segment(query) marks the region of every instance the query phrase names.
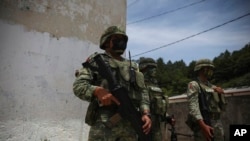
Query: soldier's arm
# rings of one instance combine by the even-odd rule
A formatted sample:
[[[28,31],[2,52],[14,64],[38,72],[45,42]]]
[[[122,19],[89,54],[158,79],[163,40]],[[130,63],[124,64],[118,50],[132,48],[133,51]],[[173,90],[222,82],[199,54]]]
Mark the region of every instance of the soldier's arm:
[[[188,84],[187,92],[188,104],[189,110],[189,114],[190,114],[197,120],[203,119],[200,111],[199,102],[199,97],[198,99],[199,91],[199,87],[197,83],[198,82],[193,81]]]
[[[79,98],[83,100],[90,101],[92,96],[93,96],[93,93],[97,86],[91,85],[92,77],[93,79],[91,72],[86,68],[82,68],[78,70],[78,75],[77,75],[73,84],[73,91],[75,95]]]
[[[140,110],[142,114],[142,120],[144,123],[143,127],[141,128],[143,128],[143,132],[146,134],[148,134],[150,132],[152,124],[150,111],[150,107],[149,94],[147,89],[145,88],[147,87],[143,87],[141,91],[142,97],[140,104]]]
[[[224,90],[220,87],[213,85],[212,87],[214,91],[220,94],[224,94]]]
[[[140,102],[140,111],[143,113],[148,112],[149,114],[150,110],[149,104],[150,106],[149,95],[148,90],[145,88],[147,87],[143,88],[142,87],[141,92],[142,98]]]

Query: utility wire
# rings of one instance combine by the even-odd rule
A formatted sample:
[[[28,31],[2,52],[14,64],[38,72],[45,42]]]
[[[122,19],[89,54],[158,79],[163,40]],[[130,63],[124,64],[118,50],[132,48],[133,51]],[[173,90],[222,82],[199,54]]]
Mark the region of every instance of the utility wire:
[[[199,35],[215,29],[223,26],[230,23],[238,20],[245,17],[250,15],[250,12],[246,14],[241,16],[234,19],[221,24],[216,26],[200,32],[184,38],[173,42],[159,47],[152,49],[148,51],[137,54],[131,57],[141,56],[140,55],[148,53],[162,48],[175,44],[188,39]]]
[[[177,9],[172,10],[168,11],[155,15],[148,17],[135,21],[128,23],[127,24],[127,25],[132,24],[133,24],[147,20],[160,16],[174,12],[179,10],[182,9],[192,6],[205,1],[206,0],[200,0],[202,1],[195,2],[185,6],[177,8]]]
[[[137,0],[135,0],[135,1],[127,5],[129,6],[126,7],[129,7],[133,5],[137,2],[139,1]]]

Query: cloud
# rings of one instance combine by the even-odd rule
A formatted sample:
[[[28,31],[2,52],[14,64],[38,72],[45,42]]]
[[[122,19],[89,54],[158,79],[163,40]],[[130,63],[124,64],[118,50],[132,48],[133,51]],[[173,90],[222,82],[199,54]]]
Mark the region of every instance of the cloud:
[[[151,51],[135,58],[141,57],[143,56],[157,58],[161,57],[166,61],[168,60],[177,61],[182,59],[187,62],[193,59],[204,57],[212,59],[213,58],[226,50],[232,51],[241,49],[246,44],[250,41],[250,21],[249,17],[242,18],[223,25],[222,24],[250,11],[245,9],[250,6],[250,2],[244,1],[240,2],[233,0],[231,1],[224,0],[220,1],[206,1],[200,4],[165,15],[142,22],[127,25],[127,33],[129,37],[128,49],[132,52],[132,56],[138,54],[149,51]],[[128,21],[133,21],[130,19],[137,19],[133,15],[145,17],[154,13],[160,12],[163,8],[168,9],[173,9],[173,7],[178,7],[178,5],[186,5],[181,1],[176,0],[170,4],[166,1],[163,3],[151,1],[151,5],[155,5],[153,7],[147,8],[141,5],[141,1],[138,1],[135,12],[131,7],[129,12],[134,14],[128,14]],[[146,5],[150,5],[150,1],[145,1]],[[222,25],[214,29],[210,29],[219,25]],[[186,40],[184,39],[188,37],[192,37]],[[137,12],[141,13],[138,15],[135,13]],[[203,33],[201,32],[208,30],[207,32]],[[191,3],[195,1],[188,1]]]

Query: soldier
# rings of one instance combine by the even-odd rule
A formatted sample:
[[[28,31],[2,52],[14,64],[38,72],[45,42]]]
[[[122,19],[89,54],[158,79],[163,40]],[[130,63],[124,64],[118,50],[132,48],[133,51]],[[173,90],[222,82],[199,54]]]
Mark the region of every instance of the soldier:
[[[173,117],[169,116],[167,112],[168,102],[168,97],[162,90],[158,85],[158,82],[156,78],[156,73],[157,65],[153,58],[140,58],[139,63],[139,67],[140,71],[144,74],[145,84],[148,89],[149,93],[150,101],[151,105],[150,109],[151,113],[152,125],[152,135],[153,141],[162,141],[163,139],[162,131],[166,131],[165,127],[165,123],[169,123],[173,125],[175,121]]]
[[[189,127],[194,131],[195,141],[224,141],[224,131],[221,120],[221,113],[225,108],[225,103],[226,105],[223,89],[210,83],[209,81],[213,74],[214,65],[211,60],[207,59],[203,59],[196,61],[194,71],[197,77],[197,79],[193,81],[189,82],[187,90],[188,103],[189,109],[189,113],[187,123]]]
[[[89,67],[83,66],[77,73],[75,81],[73,85],[73,90],[75,95],[81,99],[90,102],[87,111],[85,119],[86,124],[91,125],[89,133],[88,141],[137,141],[137,135],[135,131],[130,122],[126,119],[122,118],[117,112],[117,108],[120,103],[117,98],[112,95],[109,89],[109,85],[107,80],[102,77],[98,72],[94,70]],[[103,53],[95,53],[86,60],[91,62],[96,55],[101,55],[104,60],[111,68],[112,74],[118,83],[127,89],[129,97],[136,109],[141,112],[141,120],[145,123],[142,127],[145,134],[149,133],[151,128],[151,124],[149,102],[149,95],[144,83],[144,79],[143,74],[138,71],[138,67],[135,62],[131,62],[121,56],[124,52],[126,48],[128,37],[125,32],[116,26],[111,26],[105,30],[100,39],[100,48],[106,51]],[[131,69],[135,75],[133,79],[136,80],[133,84],[130,81],[132,76],[129,72]]]

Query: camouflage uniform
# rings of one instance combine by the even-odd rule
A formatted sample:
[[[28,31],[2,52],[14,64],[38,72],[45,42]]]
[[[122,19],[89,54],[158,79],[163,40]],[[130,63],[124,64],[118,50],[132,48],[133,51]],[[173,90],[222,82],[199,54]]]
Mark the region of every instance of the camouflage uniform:
[[[98,102],[97,98],[93,94],[96,87],[100,86],[108,90],[108,84],[107,80],[103,79],[98,72],[94,71],[87,67],[83,67],[78,71],[73,87],[74,94],[81,99],[89,102],[90,103],[88,107],[85,119],[86,123],[91,126],[90,128],[88,141],[137,141],[137,136],[135,131],[128,120],[124,119],[120,117],[114,118],[117,112],[117,105],[114,104],[109,106],[101,106]],[[136,83],[132,86],[129,81],[130,79],[129,71],[130,69],[130,61],[124,58],[120,61],[115,59],[108,53],[101,54],[103,58],[110,66],[114,74],[117,79],[118,83],[127,89],[129,93],[128,94],[132,101],[135,107],[140,111],[149,110],[149,99],[148,92],[145,86],[144,81],[143,75],[138,71],[138,67],[136,63],[132,62],[131,66],[135,71]],[[113,34],[123,34],[126,36],[123,31],[116,27],[109,27],[102,36],[100,43],[100,48],[103,49],[103,45],[106,39]],[[86,60],[90,60],[99,53],[95,53]],[[112,126],[110,126],[109,122],[113,122]]]
[[[158,85],[158,83],[153,73],[156,73],[157,64],[156,63],[152,58],[140,58],[139,67],[141,72],[143,72],[145,80],[145,84],[148,89],[149,93],[151,106],[150,107],[152,123],[153,123],[152,126],[151,132],[152,130],[152,135],[153,141],[162,141],[163,139],[162,131],[166,131],[165,127],[165,123],[164,118],[165,120],[168,115],[167,113],[168,101],[168,97],[162,90]]]
[[[214,127],[213,137],[214,135],[214,141],[224,141],[224,132],[222,123],[220,117],[221,117],[221,113],[225,108],[225,104],[226,104],[224,95],[222,94],[218,94],[218,93],[214,91],[215,85],[212,85],[209,81],[205,82],[202,82],[198,76],[197,81],[193,81],[189,82],[187,90],[188,101],[189,111],[189,118],[188,120],[190,128],[193,130],[195,137],[195,141],[206,141],[199,126],[197,121],[201,119],[203,119],[202,115],[200,111],[199,100],[199,94],[204,93],[205,93],[205,97],[207,101],[209,111],[209,115],[211,120],[211,125],[213,129]],[[194,71],[196,72],[200,70],[203,67],[210,67],[214,68],[214,66],[210,60],[206,59],[202,59],[198,61],[197,60]]]

